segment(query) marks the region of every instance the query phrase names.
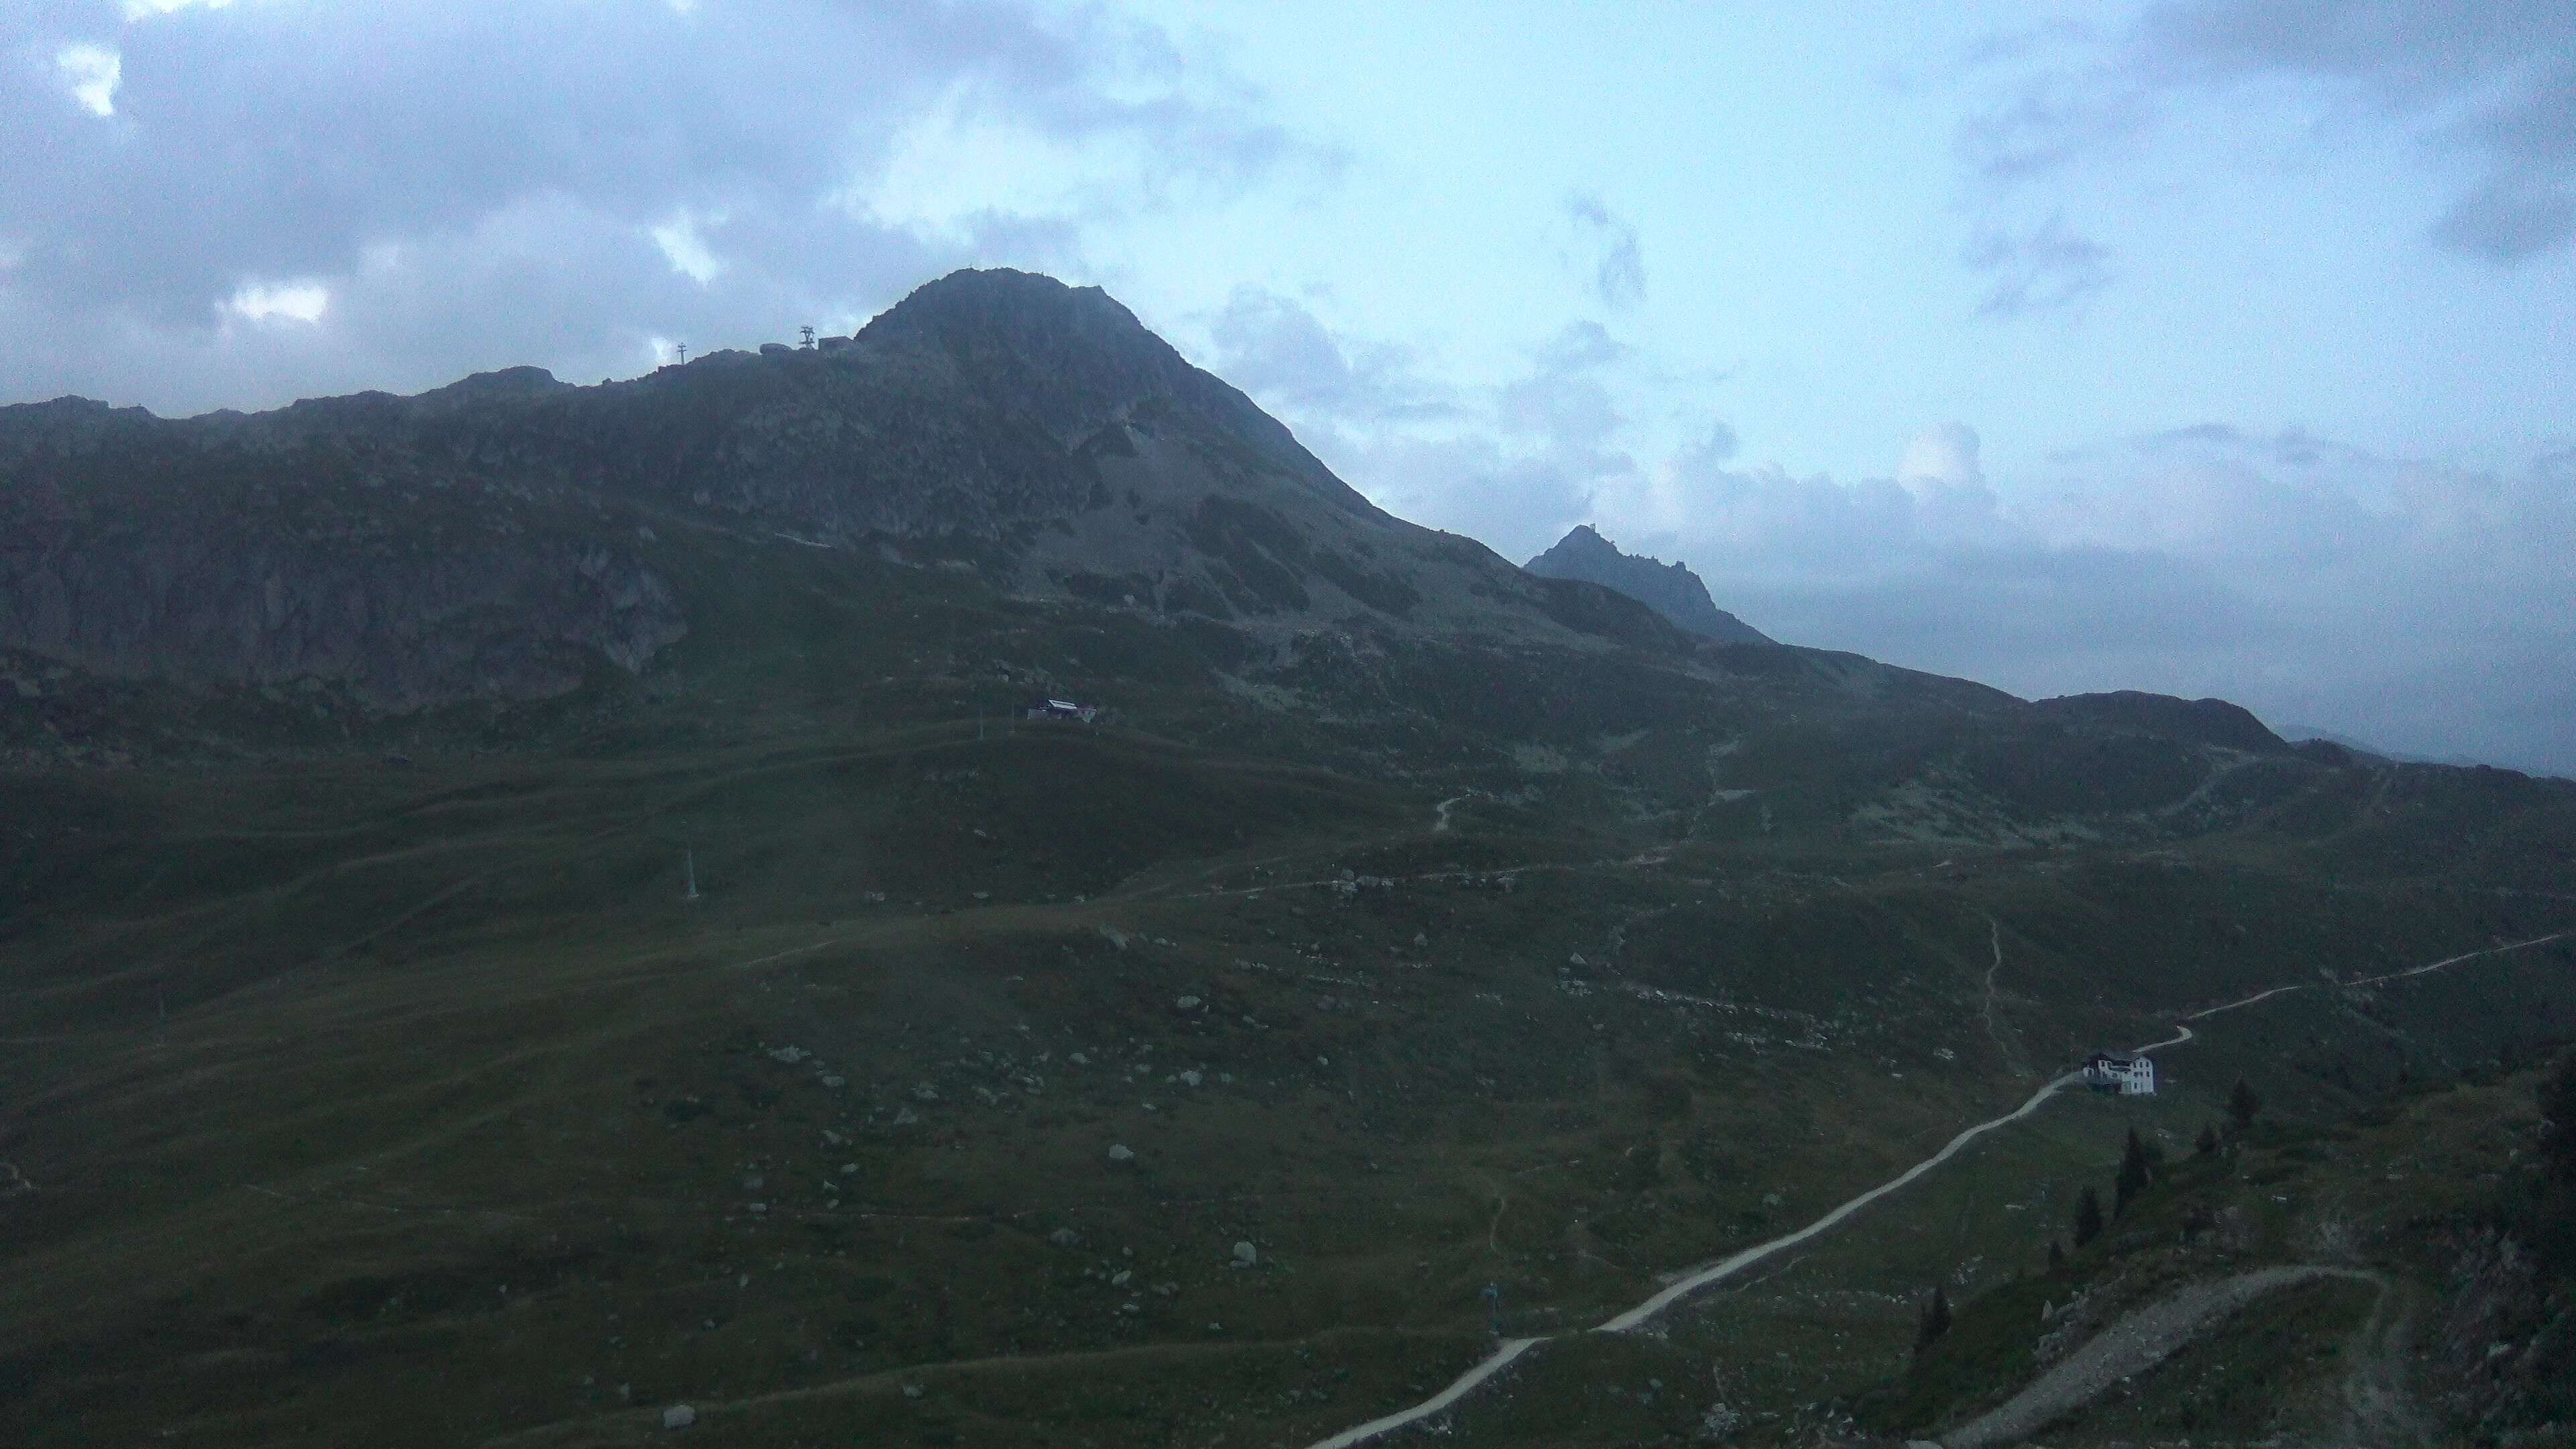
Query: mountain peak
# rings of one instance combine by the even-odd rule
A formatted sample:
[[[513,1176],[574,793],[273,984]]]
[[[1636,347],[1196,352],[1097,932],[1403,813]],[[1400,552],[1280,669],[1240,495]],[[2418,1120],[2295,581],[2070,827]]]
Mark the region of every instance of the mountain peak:
[[[1578,524],[1551,548],[1528,561],[1526,571],[1546,577],[1586,580],[1607,587],[1644,603],[1684,629],[1724,642],[1769,644],[1775,642],[1715,605],[1702,580],[1682,563],[1667,564],[1650,557],[1627,555],[1588,524]]]
[[[1099,383],[1114,379],[1130,388],[1168,390],[1181,385],[1191,366],[1125,307],[1098,287],[1073,287],[1043,274],[999,268],[959,270],[919,287],[862,329],[861,338],[888,343],[910,340],[929,342],[994,381],[1022,387],[1056,380]],[[995,367],[1017,375],[990,376]]]

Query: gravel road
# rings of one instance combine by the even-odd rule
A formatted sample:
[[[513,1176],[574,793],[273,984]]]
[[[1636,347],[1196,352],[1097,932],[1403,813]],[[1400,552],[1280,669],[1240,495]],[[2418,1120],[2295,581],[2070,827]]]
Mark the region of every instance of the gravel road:
[[[2117,1321],[2005,1404],[1940,1438],[1944,1449],[1971,1449],[2021,1440],[2090,1402],[2122,1379],[2147,1370],[2182,1347],[2211,1322],[2274,1290],[2321,1278],[2346,1278],[2388,1287],[2381,1275],[2347,1268],[2305,1265],[2271,1268],[2192,1285]]]

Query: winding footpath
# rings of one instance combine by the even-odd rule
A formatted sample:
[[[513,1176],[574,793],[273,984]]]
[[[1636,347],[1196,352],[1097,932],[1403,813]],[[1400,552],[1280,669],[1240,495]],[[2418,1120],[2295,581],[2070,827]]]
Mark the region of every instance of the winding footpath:
[[[1894,1178],[1843,1203],[1804,1228],[1743,1250],[1677,1281],[1637,1305],[1585,1331],[1597,1333],[1626,1333],[1646,1324],[1678,1302],[1785,1249],[1807,1242],[1948,1161],[1977,1137],[2027,1117],[2079,1077],[2071,1071],[2048,1082],[2014,1110],[1963,1130],[1933,1155]],[[1412,1406],[1313,1443],[1308,1449],[1348,1449],[1441,1413],[1551,1336],[1503,1340],[1495,1351],[1436,1394]],[[2272,988],[2178,1018],[2174,1035],[2136,1048],[2140,1054],[2189,1043],[2196,1035],[2188,1024],[2321,984],[2345,988],[2370,985],[2421,975],[2482,957],[2501,955],[2559,941],[2575,933],[2560,932],[2461,954],[2431,963],[2374,977],[2328,983],[2302,983]]]

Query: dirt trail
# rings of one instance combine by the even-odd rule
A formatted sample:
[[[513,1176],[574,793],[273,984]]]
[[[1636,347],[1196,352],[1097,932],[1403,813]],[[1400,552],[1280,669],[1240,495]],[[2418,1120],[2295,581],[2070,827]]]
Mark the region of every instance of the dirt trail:
[[[2023,1439],[2097,1398],[2121,1380],[2153,1367],[2188,1343],[2208,1324],[2275,1290],[2322,1278],[2342,1278],[2373,1283],[2387,1299],[2389,1283],[2379,1274],[2347,1268],[2303,1265],[2271,1268],[2188,1286],[2102,1330],[2066,1359],[2000,1407],[1941,1437],[1942,1449],[1973,1449]]]
[[[1989,916],[1991,963],[1985,975],[1982,1014],[1987,1033],[1995,1043],[2006,1067],[2015,1077],[2028,1078],[2034,1074],[2012,1035],[1999,1019],[1996,1010],[1997,996],[1996,977],[2002,963],[1999,922]]]
[[[1615,1333],[1637,1329],[1685,1298],[1787,1248],[1824,1233],[1877,1200],[1904,1187],[1951,1158],[1979,1136],[2031,1115],[2078,1077],[2069,1072],[2048,1082],[2012,1111],[1964,1129],[1935,1154],[1896,1177],[1849,1200],[1802,1229],[1751,1247],[1684,1277],[1634,1307],[1594,1327],[1590,1332]],[[1309,1445],[1307,1449],[1346,1449],[1438,1414],[1534,1347],[1550,1340],[1540,1338],[1506,1340],[1496,1351],[1431,1399]],[[2301,984],[2269,989],[2179,1018],[2173,1035],[2135,1049],[2141,1054],[2191,1042],[2196,1034],[2187,1023],[2236,1010],[2286,992],[2307,989]],[[2479,958],[2500,955],[2554,942],[2576,933],[2561,932],[2462,954],[2400,972],[2339,984],[2360,985],[2418,975]],[[2264,1272],[2350,1273],[2356,1270],[2318,1269]],[[2268,1281],[2256,1293],[2280,1284]]]
[[[2341,1442],[2392,1449],[2407,1449],[2433,1443],[2432,1428],[2406,1390],[2422,1291],[2411,1284],[2397,1283],[2382,1292],[2371,1319],[2356,1335],[2348,1353],[2352,1364],[2342,1389],[2345,1410]]]

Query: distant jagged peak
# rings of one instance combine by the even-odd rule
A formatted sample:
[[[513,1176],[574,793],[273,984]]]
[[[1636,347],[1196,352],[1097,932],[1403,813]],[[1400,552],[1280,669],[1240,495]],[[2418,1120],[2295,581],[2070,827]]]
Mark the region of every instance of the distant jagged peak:
[[[1775,642],[1715,605],[1702,580],[1685,565],[1625,553],[1588,524],[1578,524],[1559,542],[1524,565],[1528,572],[1547,577],[1583,580],[1602,585],[1648,605],[1684,629],[1722,642],[1771,644]]]

